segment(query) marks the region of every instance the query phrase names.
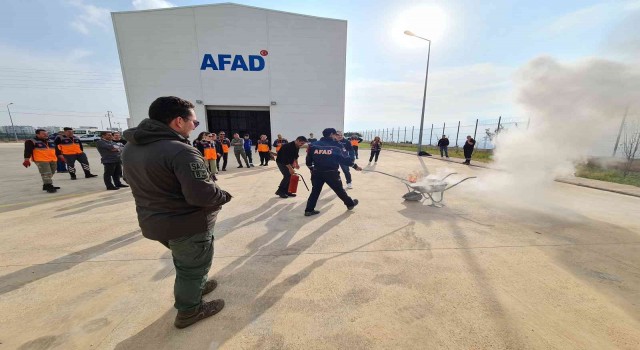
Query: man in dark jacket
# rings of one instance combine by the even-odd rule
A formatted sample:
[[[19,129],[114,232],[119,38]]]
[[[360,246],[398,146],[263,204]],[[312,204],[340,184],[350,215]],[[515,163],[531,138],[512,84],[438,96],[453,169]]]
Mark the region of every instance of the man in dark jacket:
[[[438,145],[440,150],[441,156],[441,158],[445,156],[447,157],[445,158],[449,158],[448,153],[449,140],[448,139],[446,136],[447,135],[442,135],[442,138],[438,141]]]
[[[231,200],[231,195],[220,188],[212,181],[204,160],[196,148],[192,147],[186,137],[199,125],[191,102],[175,97],[159,97],[149,107],[149,118],[142,121],[139,126],[125,131],[124,136],[128,142],[121,157],[127,169],[127,180],[131,186],[142,234],[149,239],[158,241],[171,250],[176,272],[174,289],[175,307],[178,311],[174,324],[178,328],[183,328],[219,312],[224,306],[224,301],[220,299],[208,302],[202,301],[202,296],[214,290],[217,285],[215,280],[207,280],[207,275],[212,263],[213,253],[213,234],[215,221],[222,206]]]
[[[277,153],[276,163],[283,177],[275,194],[282,198],[295,197],[296,195],[288,191],[291,175],[295,174],[295,170],[300,168],[299,167],[297,160],[299,156],[299,150],[308,140],[303,136],[298,136],[294,142],[284,144]]]
[[[342,144],[348,154],[352,159],[352,161],[355,161],[355,150],[352,145],[351,142],[344,138],[342,131],[338,130],[335,138],[338,142]],[[352,189],[352,177],[350,171],[350,165],[340,163],[340,167],[343,172],[345,176],[346,184],[347,189]]]
[[[462,164],[470,165],[470,162],[475,145],[475,141],[470,135],[466,137],[466,141],[463,147],[463,149],[465,160]]]
[[[363,170],[359,166],[355,164],[342,144],[336,141],[336,130],[332,128],[328,128],[323,131],[323,137],[318,141],[310,145],[308,151],[306,158],[306,165],[311,169],[311,174],[312,190],[305,209],[305,216],[315,215],[320,213],[315,208],[324,183],[328,184],[330,188],[334,191],[347,207],[348,210],[352,210],[358,203],[358,199],[351,199],[343,188],[338,169],[341,164],[351,166],[358,171]]]
[[[113,136],[111,132],[103,131],[101,134],[101,139],[96,142],[96,147],[101,156],[101,161],[104,167],[103,179],[107,190],[117,190],[124,187],[130,187],[121,183],[120,179],[122,175],[121,156],[121,148],[113,140]]]

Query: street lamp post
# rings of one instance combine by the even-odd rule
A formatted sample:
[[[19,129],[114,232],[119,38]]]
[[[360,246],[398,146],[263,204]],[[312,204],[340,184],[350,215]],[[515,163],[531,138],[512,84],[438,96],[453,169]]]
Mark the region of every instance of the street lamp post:
[[[8,105],[7,103],[7,108],[11,124],[14,135],[14,136],[17,143],[18,139],[14,124],[13,125],[12,117],[10,111],[9,106],[13,104],[14,103],[9,103]]]
[[[423,102],[422,109],[420,127],[419,134],[418,156],[422,150],[422,141],[423,135],[424,117],[425,111],[426,97],[428,78],[429,67],[430,55],[430,48],[431,40],[419,36],[408,30],[405,30],[404,34],[418,38],[424,40],[428,41],[428,53],[426,70],[425,83],[423,98]]]

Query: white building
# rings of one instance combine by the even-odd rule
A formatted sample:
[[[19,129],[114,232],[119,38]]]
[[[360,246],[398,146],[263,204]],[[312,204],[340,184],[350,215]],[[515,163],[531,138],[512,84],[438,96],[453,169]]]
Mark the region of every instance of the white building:
[[[173,95],[189,100],[196,106],[196,113],[201,123],[196,132],[205,131],[218,132],[224,129],[229,137],[232,132],[249,133],[254,140],[261,134],[266,134],[272,141],[278,133],[291,140],[300,135],[306,136],[311,132],[317,135],[326,127],[343,128],[344,122],[347,21],[321,18],[227,3],[210,5],[141,11],[111,13],[121,62],[130,115],[129,126],[134,126],[148,116],[148,107],[157,97]]]

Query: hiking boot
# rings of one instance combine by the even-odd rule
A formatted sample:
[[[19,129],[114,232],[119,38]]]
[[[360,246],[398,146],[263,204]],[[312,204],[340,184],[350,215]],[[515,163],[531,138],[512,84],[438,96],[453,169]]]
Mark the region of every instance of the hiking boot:
[[[210,293],[214,290],[216,289],[217,285],[218,285],[216,280],[208,280],[205,284],[202,293],[203,296]]]
[[[305,211],[304,215],[306,216],[310,216],[319,214],[320,212],[321,211],[314,210],[312,211]]]
[[[85,178],[91,178],[99,176],[94,174],[88,173],[86,173],[85,176]]]
[[[289,193],[286,193],[288,197],[296,197],[297,195],[293,193],[287,192]]]
[[[122,184],[118,184],[117,186],[116,184],[116,187],[121,188],[127,188],[130,186]]]
[[[202,302],[198,307],[198,309],[192,312],[186,312],[178,311],[174,323],[174,327],[181,329],[185,328],[199,321],[214,315],[221,311],[224,307],[225,303],[222,299],[218,299],[208,302]]]
[[[117,187],[107,187],[106,190],[119,190],[119,188]]]
[[[288,195],[284,193],[278,193],[280,192],[276,193],[280,198],[286,198],[290,197]]]
[[[53,186],[53,184],[43,184],[43,186],[42,190],[45,191],[47,190],[49,186],[48,185],[52,186],[53,188],[57,190],[57,189],[61,189],[59,188],[61,187]]]
[[[243,166],[241,165],[236,168],[243,168]]]
[[[77,178],[77,177],[74,173],[70,173],[70,176],[71,180],[76,180]]]
[[[352,210],[354,207],[358,205],[359,201],[356,199],[353,200],[354,204],[351,206],[347,206],[348,211],[349,210]]]
[[[49,193],[56,193],[57,191],[57,190],[52,184],[48,184],[43,186],[44,190],[45,190]]]

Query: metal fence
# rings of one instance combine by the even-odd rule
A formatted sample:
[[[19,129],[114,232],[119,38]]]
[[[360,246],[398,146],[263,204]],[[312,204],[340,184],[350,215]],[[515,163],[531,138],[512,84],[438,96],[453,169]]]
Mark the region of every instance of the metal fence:
[[[0,133],[0,142],[15,142],[16,140],[16,135],[18,140],[19,141],[23,141],[28,139],[32,139],[35,135],[34,133],[27,133],[29,134],[21,133],[17,133],[15,136],[14,133]]]
[[[523,120],[509,119],[501,117],[497,119],[487,120],[482,120],[476,119],[475,123],[470,124],[458,122],[426,125],[423,131],[422,145],[436,145],[442,135],[446,135],[450,142],[450,147],[459,147],[463,146],[467,135],[472,136],[476,141],[476,148],[485,149],[494,149],[493,141],[496,134],[514,128],[529,128],[529,120]],[[401,126],[389,128],[359,130],[351,132],[360,134],[365,141],[371,141],[374,137],[379,136],[383,142],[411,144],[418,144],[419,136],[419,127],[411,126]]]

